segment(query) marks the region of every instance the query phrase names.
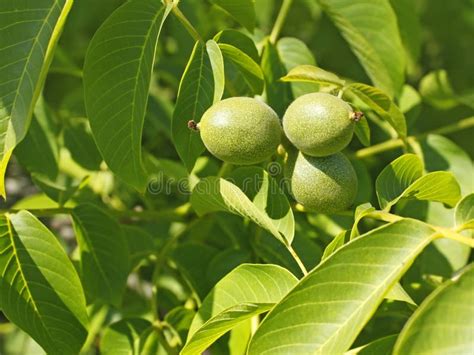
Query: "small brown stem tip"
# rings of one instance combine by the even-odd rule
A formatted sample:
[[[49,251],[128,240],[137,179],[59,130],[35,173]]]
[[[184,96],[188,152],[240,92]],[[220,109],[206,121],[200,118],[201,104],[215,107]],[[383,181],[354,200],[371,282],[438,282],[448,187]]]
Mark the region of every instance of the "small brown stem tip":
[[[364,113],[359,111],[356,111],[352,113],[350,118],[354,121],[357,122],[359,122],[362,118],[364,115]]]
[[[187,123],[188,128],[192,130],[197,132],[198,130],[199,132],[199,128],[198,123],[197,123],[193,120],[189,120]]]

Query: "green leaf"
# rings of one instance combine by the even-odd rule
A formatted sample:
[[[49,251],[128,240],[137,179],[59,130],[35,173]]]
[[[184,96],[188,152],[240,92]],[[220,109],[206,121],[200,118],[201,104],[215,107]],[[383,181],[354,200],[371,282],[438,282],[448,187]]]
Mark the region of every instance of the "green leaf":
[[[388,0],[360,0],[355,3],[350,0],[319,0],[319,2],[349,44],[375,86],[379,87],[392,97],[400,90],[404,80],[405,61],[404,52],[398,29],[396,16]]]
[[[385,167],[376,179],[376,191],[380,207],[383,209],[390,208],[391,202],[395,200],[413,183],[423,175],[423,164],[419,157],[413,154],[405,154],[395,160]]]
[[[279,81],[287,72],[286,68],[282,62],[276,46],[269,41],[267,41],[263,48],[261,67],[264,74],[265,82],[265,93],[267,102],[281,118],[292,100],[292,94],[290,85],[287,83]]]
[[[204,145],[201,140],[199,134],[189,129],[187,124],[189,120],[200,121],[201,117],[204,113],[213,103],[214,84],[212,66],[208,55],[202,43],[197,42],[194,47],[193,51],[181,80],[178,96],[173,116],[172,125],[172,136],[177,152],[190,173],[197,159],[205,149]]]
[[[88,321],[84,293],[78,276],[73,266],[56,237],[36,218],[28,212],[23,211],[12,215],[0,216],[0,286],[0,307],[8,319],[29,334],[34,340],[40,344],[47,353],[60,355],[69,354],[73,355],[78,353],[87,336],[86,328]]]
[[[401,137],[405,137],[407,134],[406,120],[403,114],[400,110],[390,98],[390,97],[381,90],[372,86],[360,83],[353,83],[346,86],[346,89],[354,94],[378,114],[382,118],[388,122],[396,131]]]
[[[295,276],[300,277],[304,276],[300,268],[294,258],[285,246],[266,231],[261,230],[255,234],[252,244],[255,254],[268,264],[274,264],[279,265],[292,272]],[[293,241],[292,246],[296,253],[300,258],[307,270],[314,268],[319,262],[321,260],[322,252],[319,246],[303,233],[297,232]]]
[[[403,46],[405,50],[405,54],[407,59],[409,72],[411,72],[415,70],[421,52],[422,40],[422,33],[423,33],[417,7],[415,2],[410,0],[390,0],[390,3],[396,14],[398,25]]]
[[[237,186],[231,182],[218,177],[209,177],[202,180],[196,185],[191,196],[191,202],[194,208],[199,215],[220,211],[227,211],[248,218],[263,228],[267,230],[280,241],[286,245],[290,245],[294,236],[294,217],[288,201],[284,194],[280,190],[277,182],[273,179],[261,168],[242,168],[233,174],[233,180],[239,182],[244,182],[242,177],[253,174],[254,178],[254,184],[248,182],[253,180],[247,180],[246,187],[254,190],[245,192],[250,196],[250,198]]]
[[[225,84],[224,63],[223,52],[222,54],[221,49],[217,43],[213,40],[206,41],[206,49],[210,60],[213,73],[214,83],[214,94],[213,103],[220,101],[223,95],[224,91]]]
[[[125,234],[127,241],[129,253],[129,258],[130,270],[132,270],[138,266],[142,260],[154,253],[155,249],[153,237],[143,229],[135,226],[127,225],[123,225],[122,228]]]
[[[73,0],[40,0],[33,3],[26,1],[15,1],[1,0],[0,5],[0,73],[1,82],[0,89],[0,195],[5,197],[4,175],[12,152],[15,147],[25,136],[29,127],[34,108],[39,95],[50,64],[52,60],[55,46],[57,42],[66,18],[72,5]]]
[[[249,56],[254,62],[259,62],[260,56],[257,48],[253,39],[238,30],[227,29],[222,31],[215,35],[214,40],[220,44],[228,44],[233,46],[239,49]]]
[[[65,183],[61,183],[57,181],[52,181],[46,177],[36,174],[32,174],[32,179],[35,184],[51,199],[57,202],[59,206],[64,206],[78,190],[82,188],[86,184],[89,179],[87,176],[80,182],[78,183],[67,181]]]
[[[251,32],[253,32],[255,26],[256,18],[254,4],[254,0],[211,0],[212,2],[220,7],[230,14],[235,20]]]
[[[301,65],[316,66],[316,61],[311,51],[304,42],[296,38],[288,37],[284,37],[277,41],[277,50],[281,60],[287,72]],[[305,94],[315,92],[319,90],[319,85],[315,83],[299,83],[295,82],[291,84],[293,95],[296,98]]]
[[[391,355],[398,335],[396,334],[378,339],[370,343],[360,347],[356,349],[351,350],[345,353],[345,355]]]
[[[251,317],[267,311],[284,296],[297,283],[297,279],[288,271],[280,267],[273,265],[243,264],[232,271],[216,284],[199,309],[191,325],[187,342],[182,351],[182,355],[191,354],[198,354],[202,352],[221,336],[241,322]]]
[[[206,276],[209,281],[211,285],[214,285],[223,277],[241,264],[248,263],[251,261],[251,256],[249,252],[241,249],[228,248],[220,252],[214,256],[207,267]]]
[[[364,115],[357,123],[355,126],[355,131],[354,131],[361,144],[367,147],[370,146],[371,141],[370,136],[370,127],[367,119]]]
[[[430,72],[423,77],[420,82],[419,90],[423,98],[423,100],[432,106],[440,110],[447,110],[457,106],[459,102],[452,88],[445,70],[438,70]]]
[[[449,206],[454,207],[461,198],[461,192],[460,187],[454,175],[450,172],[438,171],[440,172],[432,172],[425,175],[421,176],[423,168],[421,160],[415,154],[405,154],[394,161],[390,164],[381,172],[376,181],[376,186],[377,194],[381,208],[388,211],[395,204],[401,199],[408,199],[412,198],[420,200],[424,200],[441,202]]]
[[[74,208],[72,215],[74,223],[74,227],[80,251],[80,273],[85,290],[89,302],[99,300],[116,306],[120,305],[129,270],[129,254],[126,238],[122,230],[116,221],[100,208],[90,204],[83,204]]]
[[[471,228],[469,229],[474,229],[474,193],[471,193],[463,198],[463,199],[459,201],[458,205],[456,206],[455,215],[455,224],[457,228],[462,226]],[[472,234],[472,230],[470,233]]]
[[[270,312],[261,324],[250,343],[248,354],[318,353],[325,354],[341,353],[347,350],[382,301],[385,295],[409,267],[418,254],[431,242],[435,235],[435,231],[425,224],[415,220],[402,220],[374,230],[348,243],[327,259],[300,281]]]
[[[120,178],[140,191],[144,191],[147,177],[143,166],[141,141],[145,113],[148,100],[148,95],[158,39],[163,23],[171,9],[171,4],[166,9],[158,1],[148,0],[134,0],[121,6],[105,21],[93,37],[87,52],[84,67],[85,104],[92,131],[99,150],[110,169]]]
[[[68,123],[64,129],[63,133],[64,135],[64,143],[70,153],[73,160],[86,169],[92,171],[99,170],[102,161],[102,157],[91,134],[89,125],[86,119],[78,119]]]
[[[269,216],[273,223],[289,244],[292,243],[295,233],[295,222],[293,213],[291,207],[287,198],[281,189],[281,184],[278,184],[277,180],[271,177],[264,169],[256,167],[242,167],[232,171],[228,178],[231,182],[238,186],[254,204],[258,208],[264,213]]]
[[[462,275],[453,280],[449,280],[429,295],[415,312],[406,324],[397,340],[394,351],[394,355],[403,354],[466,354],[471,353],[474,346],[473,332],[474,328],[474,309],[472,305],[472,294],[474,287],[474,268],[472,263]]]
[[[344,245],[348,235],[349,231],[345,230],[343,230],[334,237],[333,239],[326,247],[323,254],[322,259],[323,260],[327,259],[329,257]]]
[[[198,299],[202,301],[212,287],[207,276],[207,271],[211,262],[216,255],[218,250],[215,248],[202,243],[192,242],[188,242],[180,245],[173,250],[172,255],[173,260],[191,288],[195,293]]]
[[[36,173],[44,175],[51,179],[56,179],[58,172],[58,161],[59,151],[56,134],[56,128],[49,108],[44,101],[40,98],[35,107],[34,116],[27,134],[21,143],[15,148],[14,153],[21,165],[25,167],[30,173]]]
[[[391,300],[405,302],[412,305],[417,306],[416,304],[410,296],[405,290],[401,284],[397,282],[387,294],[385,298]]]
[[[140,347],[140,336],[152,325],[149,321],[139,318],[130,318],[128,319],[123,319],[114,323],[113,323],[106,328],[101,339],[100,346],[101,355],[138,355]]]
[[[241,74],[246,84],[251,88],[253,92],[259,94],[263,91],[264,85],[264,79],[262,71],[260,67],[251,57],[235,46],[223,43],[220,43],[219,46],[225,58],[229,60],[237,67]]]
[[[307,82],[320,84],[325,85],[332,85],[340,88],[345,85],[345,81],[341,79],[336,75],[313,65],[299,65],[290,70],[281,80],[287,82]]]

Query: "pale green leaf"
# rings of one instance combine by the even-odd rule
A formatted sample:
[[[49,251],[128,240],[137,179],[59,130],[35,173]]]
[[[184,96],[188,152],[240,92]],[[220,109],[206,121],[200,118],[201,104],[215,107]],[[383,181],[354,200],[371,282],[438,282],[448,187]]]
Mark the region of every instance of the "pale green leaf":
[[[25,136],[29,127],[32,114],[53,56],[55,46],[57,42],[68,13],[72,5],[73,0],[39,0],[32,2],[24,0],[0,0],[0,76],[1,80],[0,91],[0,194],[5,198],[4,174],[13,149]]]
[[[75,207],[72,214],[74,223],[74,227],[80,251],[80,273],[88,301],[100,300],[104,302],[118,306],[121,301],[129,270],[129,252],[126,238],[122,230],[117,222],[105,212],[97,206],[90,204],[84,204]]]
[[[397,24],[396,16],[388,0],[359,0],[355,2],[351,0],[319,0],[319,2],[349,44],[375,86],[379,87],[393,97],[401,88],[404,81],[405,61],[404,52]]]
[[[296,38],[290,37],[284,37],[277,41],[277,50],[281,60],[287,72],[301,65],[315,66],[317,64],[313,54],[304,42]],[[319,90],[319,86],[317,83],[307,82],[294,82],[291,84],[293,95],[296,98],[305,94],[315,92]]]
[[[104,331],[100,344],[100,350],[102,355],[139,355],[141,335],[151,326],[150,322],[144,319],[138,318],[130,318],[128,319],[123,319],[108,326]]]
[[[390,290],[385,297],[386,299],[404,302],[416,306],[416,304],[409,294],[407,293],[401,284],[397,282]]]
[[[276,303],[280,301],[297,282],[296,278],[288,271],[278,266],[272,265],[245,264],[236,268],[216,284],[199,309],[191,325],[186,346],[182,349],[182,354],[197,354],[202,352],[221,336],[241,322],[253,316],[269,310]]]
[[[379,175],[376,180],[376,191],[380,207],[386,209],[393,205],[392,201],[396,200],[408,187],[423,175],[423,163],[415,154],[405,154],[387,165]]]
[[[435,233],[433,229],[421,222],[414,220],[402,220],[374,230],[348,243],[327,259],[300,281],[270,312],[257,330],[249,346],[249,355],[301,353],[337,354],[347,350],[375,311],[389,290],[400,278],[423,249],[433,240]]]
[[[211,0],[212,2],[220,7],[230,14],[235,20],[251,32],[254,30],[256,19],[254,4],[254,0]]]
[[[323,260],[327,259],[330,256],[344,245],[348,235],[349,231],[345,230],[343,230],[334,237],[333,239],[326,247],[323,254],[322,259]]]
[[[224,63],[223,52],[222,54],[221,49],[217,43],[213,40],[206,41],[206,49],[210,60],[213,73],[214,83],[214,94],[213,103],[220,101],[223,95],[224,91],[225,84]]]
[[[458,205],[456,206],[455,215],[455,224],[457,228],[462,227],[472,229],[474,229],[474,193],[471,193],[463,198],[463,199],[459,201]],[[471,233],[472,235],[472,230]]]
[[[313,65],[299,65],[290,70],[285,76],[281,78],[282,81],[293,82],[305,82],[316,83],[326,85],[332,85],[340,88],[345,85],[345,81],[341,79],[336,75]]]
[[[386,94],[381,90],[372,86],[361,83],[351,83],[345,88],[354,94],[378,114],[382,118],[390,124],[400,136],[405,137],[407,134],[406,120],[404,115],[387,94]]]
[[[355,128],[354,132],[361,143],[363,145],[367,147],[370,146],[371,141],[370,134],[370,127],[367,119],[364,115],[357,123],[355,126]]]
[[[253,92],[260,94],[263,90],[264,84],[264,79],[262,71],[259,65],[248,55],[244,52],[238,48],[232,45],[224,43],[220,43],[219,46],[225,58],[229,60],[237,67],[241,74],[246,84],[251,88]]]
[[[190,172],[192,170],[197,159],[205,149],[204,145],[198,133],[193,131],[188,128],[188,121],[193,120],[197,123],[206,110],[211,106],[213,102],[214,84],[212,66],[208,55],[203,44],[197,42],[195,45],[186,68],[181,79],[178,96],[172,120],[172,133],[173,141],[180,158]]]
[[[87,335],[87,314],[84,293],[77,273],[56,237],[35,217],[28,212],[23,211],[12,215],[0,216],[0,286],[0,307],[8,319],[26,332],[37,342],[41,345],[48,354],[59,355],[69,354],[74,355],[78,353]]]
[[[397,340],[394,351],[394,355],[411,354],[431,354],[435,355],[454,354],[470,354],[474,346],[474,309],[472,301],[474,286],[474,268],[472,263],[463,274],[453,280],[449,280],[439,287],[425,299],[406,324]]]
[[[141,191],[145,190],[147,176],[143,166],[141,141],[144,120],[148,98],[148,94],[158,40],[162,25],[171,7],[164,8],[159,1],[147,0],[137,0],[127,2],[116,10],[102,25],[94,36],[89,46],[85,61],[84,72],[85,104],[92,131],[99,150],[108,166],[119,178]]]

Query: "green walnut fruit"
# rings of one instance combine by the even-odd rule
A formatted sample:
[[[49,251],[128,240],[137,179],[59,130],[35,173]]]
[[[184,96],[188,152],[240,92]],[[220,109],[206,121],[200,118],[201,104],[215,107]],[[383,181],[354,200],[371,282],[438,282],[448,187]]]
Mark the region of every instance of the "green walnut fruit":
[[[283,129],[288,139],[301,151],[308,155],[315,156],[327,156],[340,151],[348,145],[352,138],[355,124],[354,113],[350,105],[338,97],[325,93],[310,93],[302,96],[296,99],[288,108],[283,118]]]
[[[259,163],[269,158],[276,150],[280,142],[282,133],[280,121],[276,113],[265,103],[249,97],[235,97],[223,100],[215,104],[205,112],[199,124],[201,137],[207,149],[216,157],[226,162],[239,165],[249,165]]]
[[[347,209],[354,201],[357,192],[358,182],[355,171],[350,162],[343,154],[339,152],[326,157],[314,157],[306,155],[300,152],[292,164],[291,183],[291,191],[295,199],[306,208],[313,211],[321,213],[333,213]]]

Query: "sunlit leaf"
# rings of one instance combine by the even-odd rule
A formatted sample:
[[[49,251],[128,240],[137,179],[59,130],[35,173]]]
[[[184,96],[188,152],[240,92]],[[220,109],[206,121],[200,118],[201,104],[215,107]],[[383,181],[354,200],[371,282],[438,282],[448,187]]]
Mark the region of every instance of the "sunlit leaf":
[[[0,217],[0,280],[0,307],[7,318],[26,332],[45,349],[48,354],[78,354],[87,335],[86,329],[88,321],[84,293],[77,273],[62,247],[56,238],[41,222],[28,212],[24,211],[14,214]]]
[[[330,72],[324,70],[318,67],[311,65],[299,65],[288,72],[285,76],[281,78],[282,81],[295,82],[310,82],[327,85],[333,85],[337,87],[341,87],[345,85],[345,81],[341,79],[336,75]]]
[[[388,0],[360,0],[355,3],[351,0],[318,0],[324,10],[330,17],[350,46],[374,84],[392,96],[400,90],[404,80],[405,61],[404,52],[398,28],[396,16]]]
[[[382,301],[385,295],[409,267],[418,254],[431,242],[435,235],[434,230],[421,222],[413,220],[402,220],[374,230],[348,243],[327,259],[300,281],[270,312],[257,330],[250,343],[248,351],[249,355],[267,353],[278,354],[289,353],[313,353],[330,354],[341,353],[347,350]]]
[[[217,339],[239,323],[253,316],[267,311],[284,296],[296,284],[297,280],[291,273],[280,267],[273,265],[244,264],[236,268],[216,284],[199,309],[191,325],[187,342],[181,354],[197,354],[202,352]]]
[[[224,91],[225,84],[224,63],[223,55],[219,46],[214,40],[210,40],[206,42],[206,50],[210,60],[213,73],[214,83],[214,94],[213,103],[220,101],[223,95]]]
[[[467,354],[471,352],[474,346],[474,339],[472,335],[474,330],[474,308],[472,304],[472,297],[474,286],[474,268],[472,263],[463,274],[453,280],[449,280],[429,295],[415,312],[406,324],[398,339],[393,353],[397,355],[408,354]]]

